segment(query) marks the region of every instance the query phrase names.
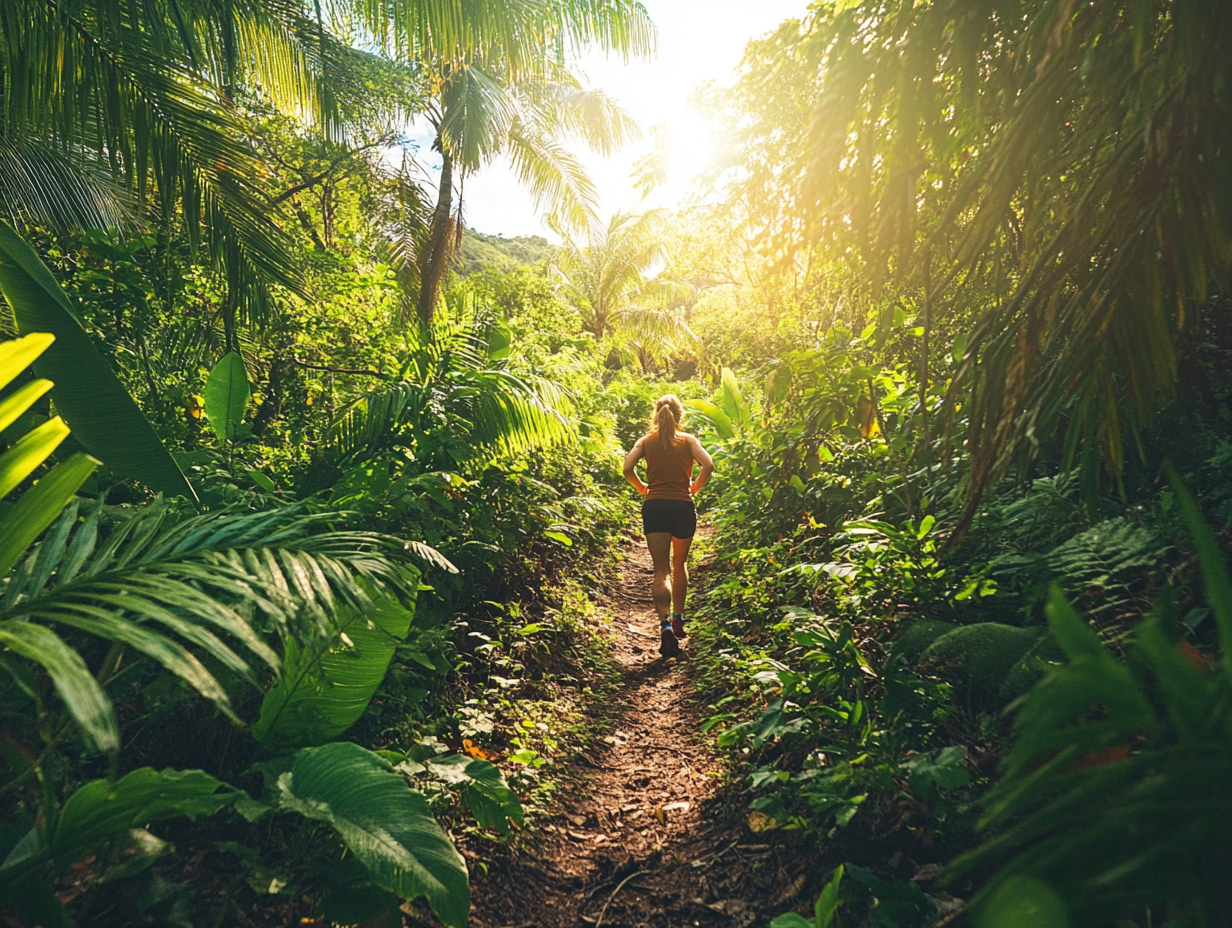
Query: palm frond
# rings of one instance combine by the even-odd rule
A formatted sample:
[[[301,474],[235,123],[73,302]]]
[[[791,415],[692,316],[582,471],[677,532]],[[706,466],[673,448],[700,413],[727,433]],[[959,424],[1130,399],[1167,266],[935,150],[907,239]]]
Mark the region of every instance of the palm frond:
[[[608,95],[602,91],[587,87],[573,74],[562,72],[552,80],[522,82],[517,88],[519,97],[526,103],[523,110],[542,132],[557,138],[569,136],[582,140],[592,150],[606,157],[612,155],[627,143],[641,138],[640,128],[634,119]]]
[[[333,17],[359,19],[377,43],[391,56],[404,61],[431,61],[453,66],[502,62],[513,79],[543,75],[586,47],[594,47],[630,58],[654,55],[657,34],[643,4],[626,0],[510,0],[499,3],[470,0],[404,3],[399,0],[331,0],[329,8]]]
[[[547,136],[535,134],[531,127],[518,123],[510,127],[508,139],[508,155],[515,176],[529,194],[537,210],[550,210],[564,227],[577,230],[586,230],[597,222],[598,192],[578,158],[561,143]]]
[[[505,83],[492,77],[480,67],[474,65],[456,70],[448,76],[441,98],[442,119],[438,128],[442,144],[447,145],[464,172],[475,170],[499,151],[504,136],[514,117],[516,105]]]
[[[576,435],[568,416],[570,398],[560,386],[541,380],[527,381],[506,371],[503,363],[490,360],[488,320],[482,315],[455,323],[438,316],[431,327],[418,330],[418,342],[407,356],[405,380],[375,389],[344,412],[330,429],[333,448],[346,459],[367,458],[400,442],[411,443],[435,430],[447,429],[461,437],[478,453],[484,451],[518,452],[532,447],[570,442]]]
[[[162,501],[131,512],[86,502],[73,502],[9,578],[0,607],[0,630],[37,627],[61,641],[64,631],[75,631],[130,647],[178,676],[229,715],[234,715],[226,692],[197,656],[205,655],[256,686],[263,682],[257,667],[277,674],[281,661],[268,640],[305,640],[330,633],[330,619],[344,609],[366,614],[383,600],[413,601],[419,573],[404,561],[412,546],[396,538],[365,532],[324,530],[339,514],[312,515],[298,506],[265,513],[222,512],[183,519]],[[440,555],[417,543],[412,553],[446,567]]]
[[[683,349],[696,349],[698,339],[680,312],[674,309],[643,305],[627,308],[617,316],[615,325],[619,334],[633,342],[657,360],[662,361],[671,353]]]
[[[63,228],[121,228],[133,219],[133,205],[113,181],[78,158],[68,158],[62,149],[29,141],[17,141],[0,136],[0,209],[16,224],[31,223]]]

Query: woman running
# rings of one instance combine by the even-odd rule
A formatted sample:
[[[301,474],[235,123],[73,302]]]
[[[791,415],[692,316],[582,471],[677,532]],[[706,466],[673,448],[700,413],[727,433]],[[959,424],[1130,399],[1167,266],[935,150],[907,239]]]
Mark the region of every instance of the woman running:
[[[688,584],[687,557],[696,528],[696,511],[692,497],[705,486],[714,469],[713,460],[695,436],[679,431],[685,409],[677,396],[669,394],[656,400],[650,433],[638,440],[624,460],[624,476],[645,499],[642,506],[643,529],[654,568],[652,596],[661,627],[660,653],[667,658],[680,654],[679,639],[686,637],[684,610]],[[636,464],[643,456],[646,460],[647,481],[643,483],[636,471]],[[697,478],[693,478],[694,463],[701,465]]]

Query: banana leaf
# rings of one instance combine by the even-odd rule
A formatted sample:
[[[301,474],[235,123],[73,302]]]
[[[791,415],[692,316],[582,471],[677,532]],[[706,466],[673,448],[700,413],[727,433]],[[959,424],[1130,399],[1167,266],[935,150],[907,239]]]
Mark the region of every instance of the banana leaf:
[[[83,447],[117,473],[170,496],[184,496],[197,503],[196,493],[139,408],[94,346],[75,315],[71,301],[33,249],[6,223],[0,220],[0,292],[11,306],[19,333],[49,332],[56,340],[33,365],[36,375],[54,382],[51,395],[57,409]]]

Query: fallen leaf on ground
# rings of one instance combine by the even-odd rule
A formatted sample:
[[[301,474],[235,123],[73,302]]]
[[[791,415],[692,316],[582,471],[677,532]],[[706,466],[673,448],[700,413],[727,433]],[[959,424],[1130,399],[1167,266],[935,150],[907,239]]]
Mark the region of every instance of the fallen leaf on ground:
[[[575,815],[576,814],[565,813],[566,819],[576,826],[581,827],[586,824],[586,817]]]
[[[691,803],[687,801],[676,801],[664,805],[662,808],[664,812],[681,811],[688,811],[691,807]]]
[[[748,907],[747,903],[742,900],[736,899],[729,899],[725,900],[720,900],[706,906],[709,909],[719,914],[731,916],[736,915],[746,910]]]
[[[780,894],[777,901],[781,903],[786,900],[794,898],[798,896],[804,885],[806,876],[802,873],[794,879],[789,882]]]
[[[579,842],[588,842],[591,840],[591,836],[583,834],[570,830],[566,831],[568,837]]]
[[[665,826],[667,823],[667,814],[662,806],[655,806],[654,813],[655,817],[659,822],[660,824]]]
[[[495,763],[501,759],[497,753],[486,750],[472,740],[463,738],[463,748],[465,753],[474,758],[489,761]]]
[[[777,824],[774,818],[758,810],[754,810],[749,813],[748,818],[748,825],[751,831],[758,833],[776,828]]]

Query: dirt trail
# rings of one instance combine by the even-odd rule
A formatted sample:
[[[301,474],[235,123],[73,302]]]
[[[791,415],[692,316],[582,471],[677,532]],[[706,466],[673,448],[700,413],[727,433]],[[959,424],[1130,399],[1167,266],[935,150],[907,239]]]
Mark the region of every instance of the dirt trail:
[[[626,708],[587,760],[586,779],[569,790],[550,808],[538,834],[516,856],[493,862],[487,875],[472,866],[474,928],[650,928],[709,925],[744,928],[766,919],[759,909],[775,897],[783,870],[769,849],[725,818],[719,798],[721,759],[698,738],[701,717],[694,704],[687,646],[680,660],[664,660],[658,653],[658,630],[650,594],[652,571],[649,557],[640,545],[627,550],[621,580],[611,592],[614,654],[623,674],[619,700]]]

